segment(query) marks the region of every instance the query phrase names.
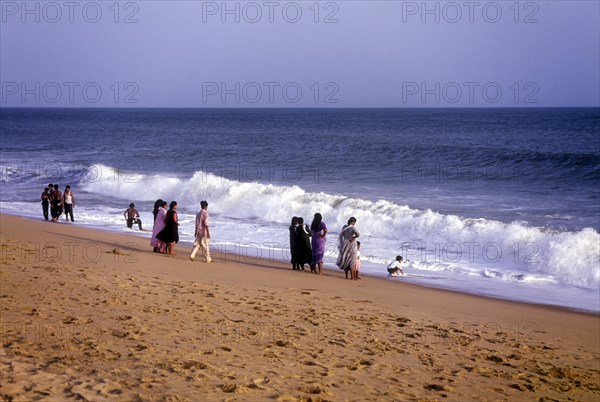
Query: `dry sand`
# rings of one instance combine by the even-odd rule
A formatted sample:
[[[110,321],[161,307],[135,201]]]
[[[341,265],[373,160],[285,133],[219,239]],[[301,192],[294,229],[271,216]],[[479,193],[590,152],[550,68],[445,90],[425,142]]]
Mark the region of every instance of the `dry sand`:
[[[0,351],[0,394],[5,401],[45,400],[50,401],[202,401],[206,400],[275,401],[399,401],[440,400],[473,401],[600,400],[600,317],[594,315],[541,306],[497,300],[371,278],[355,281],[344,280],[342,271],[327,271],[324,277],[291,270],[285,263],[263,260],[241,261],[233,255],[217,255],[215,264],[188,261],[189,248],[177,247],[178,257],[152,254],[147,239],[87,229],[64,223],[56,224],[0,215],[0,234],[2,247],[0,281],[1,340]]]

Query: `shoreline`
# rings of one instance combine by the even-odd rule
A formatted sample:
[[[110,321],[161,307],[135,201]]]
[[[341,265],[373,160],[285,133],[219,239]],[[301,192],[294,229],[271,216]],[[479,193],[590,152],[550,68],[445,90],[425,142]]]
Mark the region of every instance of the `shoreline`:
[[[49,223],[54,227],[59,227],[57,231],[52,230],[48,232],[60,232],[62,227],[74,229],[77,233],[80,230],[112,235],[121,240],[118,245],[128,245],[135,244],[136,249],[130,249],[130,257],[134,259],[134,254],[141,253],[158,258],[181,261],[192,264],[198,264],[211,266],[215,264],[231,264],[284,271],[290,271],[290,275],[294,275],[288,264],[280,260],[255,257],[244,257],[243,255],[219,251],[213,254],[214,263],[210,264],[201,263],[198,258],[195,262],[189,261],[188,254],[191,250],[192,244],[183,247],[177,244],[176,249],[176,256],[172,257],[167,255],[153,253],[149,244],[144,247],[144,241],[149,239],[143,236],[138,236],[135,232],[129,233],[114,232],[110,230],[105,230],[101,228],[83,227],[61,222],[57,225],[52,223],[16,215],[0,213],[0,219],[4,220],[5,216],[26,220],[31,223],[37,223],[44,226]],[[600,313],[568,307],[500,298],[480,294],[434,287],[419,284],[395,281],[391,281],[384,277],[374,275],[365,274],[361,276],[367,278],[369,282],[377,283],[380,287],[384,283],[388,286],[397,286],[409,288],[411,292],[442,293],[450,297],[454,296],[471,299],[473,303],[481,302],[506,304],[518,308],[528,306],[536,309],[577,314],[596,318],[600,318]],[[365,280],[357,281],[344,280],[343,271],[329,267],[324,267],[324,275],[319,276],[312,274],[308,271],[299,271],[298,274],[305,274],[317,281],[321,278],[326,277],[341,280],[340,284],[351,283],[362,284]],[[65,251],[69,251],[72,246],[68,245]],[[93,239],[97,237],[90,234],[89,239]],[[105,241],[105,245],[112,245]],[[185,249],[185,253],[180,252]],[[134,239],[137,241],[128,241]]]
[[[588,310],[580,308],[525,300],[513,299],[507,297],[497,296],[473,292],[469,292],[464,290],[439,287],[427,284],[407,282],[401,282],[397,280],[390,280],[386,275],[376,275],[369,273],[364,273],[360,276],[368,278],[404,286],[415,286],[419,288],[430,289],[437,291],[453,293],[485,299],[536,306],[544,308],[554,309],[600,317],[600,311]],[[254,260],[259,261],[266,261],[281,265],[281,269],[289,269],[289,264],[280,259],[249,256],[218,250],[213,255],[226,256],[221,258],[221,262],[234,262],[244,264],[253,264]],[[150,239],[141,233],[151,233],[151,230],[146,229],[142,232],[135,229],[128,232],[124,231],[112,230],[108,227],[96,226],[78,226],[75,223],[74,227],[78,227],[83,230],[89,230],[125,236],[130,236],[134,238],[150,240]],[[30,216],[25,216],[9,213],[11,212],[0,212],[0,217],[9,216],[27,220],[31,222],[46,223],[52,223]],[[340,278],[343,279],[343,271],[331,266],[324,266],[324,271],[332,274],[337,272],[341,274]],[[191,251],[193,243],[185,241],[177,244],[176,248],[179,250],[183,246]],[[140,245],[139,251],[150,251],[150,245],[147,250]],[[66,224],[60,220],[59,224]],[[68,223],[67,226],[72,226],[72,223]]]
[[[0,362],[0,395],[26,401],[42,395],[51,400],[196,400],[200,394],[206,400],[331,400],[536,400],[540,397],[592,401],[599,397],[600,319],[594,315],[546,306],[500,300],[369,277],[353,282],[329,271],[324,276],[298,274],[279,261],[235,262],[236,255],[225,255],[223,260],[208,264],[188,261],[188,247],[175,247],[176,257],[153,254],[146,238],[61,224],[52,224],[1,214],[2,267],[0,273],[0,304],[2,311]]]

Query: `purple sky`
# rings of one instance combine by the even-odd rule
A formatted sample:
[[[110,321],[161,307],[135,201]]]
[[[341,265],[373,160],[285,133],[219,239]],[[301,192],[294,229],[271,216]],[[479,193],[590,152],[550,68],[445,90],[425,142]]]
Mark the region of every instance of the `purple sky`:
[[[341,1],[216,1],[120,1],[26,2],[1,0],[0,56],[1,106],[82,107],[491,107],[600,106],[600,2],[594,1]]]

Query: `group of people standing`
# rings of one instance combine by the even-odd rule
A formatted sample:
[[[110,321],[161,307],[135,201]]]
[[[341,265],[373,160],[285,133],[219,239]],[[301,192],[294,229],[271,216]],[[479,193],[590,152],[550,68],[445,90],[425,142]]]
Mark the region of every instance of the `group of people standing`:
[[[306,225],[303,218],[294,216],[289,227],[292,270],[304,271],[307,263],[312,273],[322,275],[323,261],[326,248],[326,237],[328,230],[321,214],[316,212],[310,225]],[[171,255],[175,255],[174,249],[179,240],[177,206],[176,200],[171,202],[167,211],[167,201],[159,199],[154,203],[153,215],[154,222],[150,244],[154,252]],[[346,279],[361,279],[359,275],[360,267],[360,242],[355,240],[361,235],[355,226],[357,220],[352,216],[342,228],[337,240],[338,257],[335,264],[345,272]],[[64,211],[66,221],[74,222],[73,210],[75,206],[75,197],[69,184],[65,188],[64,193],[60,191],[58,184],[49,184],[44,190],[41,196],[42,209],[45,220],[49,220],[49,212],[53,222],[57,222]],[[207,201],[200,201],[201,210],[196,214],[195,229],[195,242],[189,258],[193,262],[201,248],[204,262],[212,262],[209,249],[210,229]],[[142,222],[135,206],[132,202],[124,213],[128,228],[132,228],[135,223],[142,230]],[[388,267],[388,271],[391,276],[397,276],[405,274],[400,266],[403,260],[400,255]]]
[[[174,248],[179,239],[179,235],[178,231],[179,223],[177,212],[177,201],[172,201],[169,205],[169,209],[167,210],[167,202],[159,198],[155,203],[153,211],[154,221],[152,236],[150,243],[154,252],[175,256]],[[196,216],[195,229],[195,244],[189,257],[192,262],[201,248],[204,262],[212,262],[209,247],[210,231],[209,227],[208,206],[208,202],[204,200],[200,202],[201,209]],[[141,226],[141,220],[139,224]]]
[[[316,213],[310,226],[306,225],[302,217],[293,217],[289,229],[291,258],[292,270],[305,271],[305,265],[308,264],[312,273],[318,274],[322,274],[323,262],[326,244],[326,237],[328,230],[320,213]],[[338,247],[339,255],[336,263],[340,269],[344,270],[347,280],[350,273],[350,279],[360,279],[358,273],[360,269],[360,242],[356,241],[360,234],[355,227],[356,222],[356,218],[352,217],[343,228],[338,238]]]
[[[316,213],[309,228],[305,223],[302,217],[293,217],[289,228],[290,240],[291,262],[294,270],[305,270],[305,265],[308,264],[312,273],[321,275],[325,249],[327,229],[320,213]]]
[[[155,202],[153,211],[154,221],[152,236],[150,243],[154,252],[171,255],[175,255],[174,251],[175,245],[179,240],[178,226],[179,226],[177,211],[177,202],[172,200],[169,205],[169,209],[167,210],[167,202],[161,199],[159,199]]]
[[[70,185],[66,185],[64,193],[61,192],[58,184],[54,184],[50,183],[44,190],[41,196],[42,211],[45,220],[49,221],[49,213],[50,211],[50,216],[53,222],[58,222],[60,215],[62,215],[64,211],[66,221],[68,222],[70,217],[72,223],[74,220],[73,212],[75,205],[75,197],[71,189]]]

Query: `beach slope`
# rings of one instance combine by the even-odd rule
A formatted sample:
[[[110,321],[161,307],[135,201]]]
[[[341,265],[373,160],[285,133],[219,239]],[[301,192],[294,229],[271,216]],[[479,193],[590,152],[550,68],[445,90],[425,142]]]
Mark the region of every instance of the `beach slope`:
[[[599,316],[555,308],[478,297],[373,278],[356,281],[344,280],[341,271],[327,270],[323,277],[293,270],[281,262],[217,254],[213,264],[188,261],[189,248],[178,246],[176,258],[153,254],[146,238],[85,229],[61,222],[53,224],[6,215],[0,215],[1,266],[0,277],[0,394],[5,401],[49,400],[130,401],[259,400],[290,401],[418,401],[422,400],[489,401],[565,400],[594,401],[600,400],[600,321]]]

